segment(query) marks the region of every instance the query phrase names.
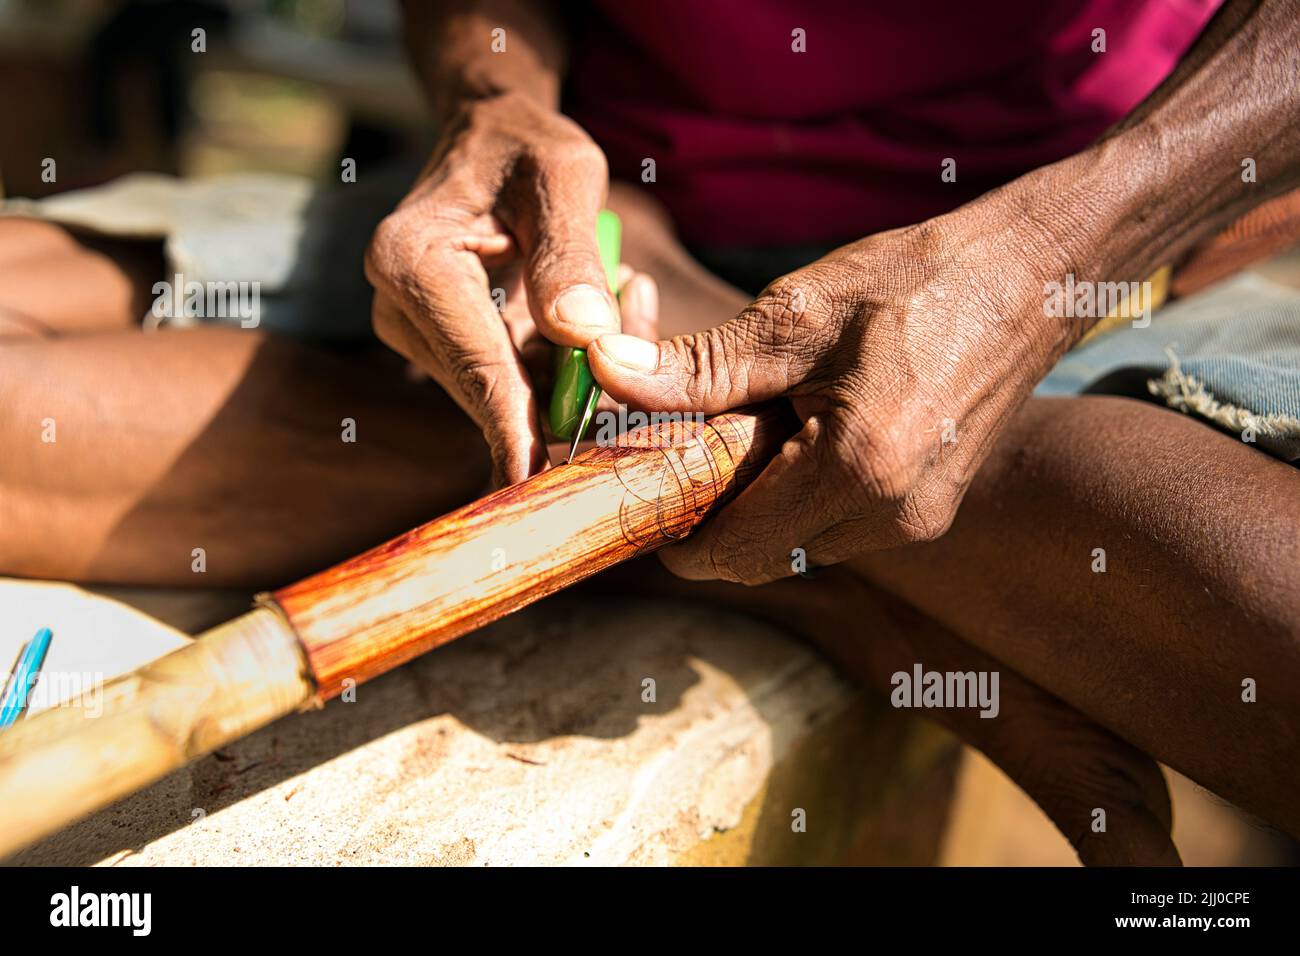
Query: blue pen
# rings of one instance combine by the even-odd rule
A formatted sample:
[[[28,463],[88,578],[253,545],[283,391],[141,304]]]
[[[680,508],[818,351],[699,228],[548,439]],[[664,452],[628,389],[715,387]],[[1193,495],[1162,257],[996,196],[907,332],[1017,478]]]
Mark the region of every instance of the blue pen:
[[[52,638],[52,631],[48,628],[42,628],[25,647],[9,685],[0,704],[0,728],[7,727],[14,723],[24,710],[30,691],[40,672]]]

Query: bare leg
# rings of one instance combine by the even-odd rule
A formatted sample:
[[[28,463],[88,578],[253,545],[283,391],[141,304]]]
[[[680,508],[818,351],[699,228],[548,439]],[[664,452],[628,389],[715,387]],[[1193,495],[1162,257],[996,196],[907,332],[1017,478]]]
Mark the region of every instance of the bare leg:
[[[406,382],[399,362],[348,361],[254,331],[221,327],[151,333],[124,332],[0,346],[0,557],[0,573],[119,583],[266,587],[332,563],[472,498],[487,483],[487,451],[466,420],[435,387]],[[193,573],[193,549],[204,548],[206,574]]]
[[[1101,397],[1033,401],[1022,411],[974,482],[949,533],[935,543],[855,558],[851,569],[903,599],[968,642],[1003,661],[1137,746],[1295,835],[1300,830],[1300,590],[1300,472],[1184,416],[1144,403]],[[1257,683],[1258,703],[1243,702],[1243,680]],[[1105,551],[1105,572],[1095,572],[1097,549]]]
[[[6,218],[0,221],[0,338],[40,338],[136,326],[149,307],[151,285],[163,273],[160,244],[79,237],[58,226],[38,220]]]

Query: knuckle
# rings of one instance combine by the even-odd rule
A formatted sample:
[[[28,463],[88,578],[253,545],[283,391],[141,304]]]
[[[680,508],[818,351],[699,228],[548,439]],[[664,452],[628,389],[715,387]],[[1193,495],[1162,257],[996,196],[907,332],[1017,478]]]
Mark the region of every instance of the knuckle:
[[[608,172],[607,160],[602,150],[588,136],[576,130],[573,135],[563,137],[553,146],[548,155],[548,166],[562,170],[566,173],[598,178],[603,181]]]
[[[782,382],[786,388],[829,364],[841,364],[842,351],[833,347],[840,339],[842,329],[834,310],[835,292],[821,274],[810,268],[779,278],[767,286],[755,301],[740,314],[738,321],[745,329],[749,353],[761,352],[767,361],[763,369],[764,378]]]
[[[874,515],[888,531],[885,537],[897,544],[914,544],[935,541],[947,533],[954,521],[961,498],[960,491],[927,479],[927,462],[912,446],[889,429],[872,426],[868,420],[859,415],[829,435],[835,486],[845,489],[854,510],[861,514]]]
[[[515,171],[542,193],[551,193],[577,184],[600,191],[608,180],[608,164],[603,151],[576,124],[571,130],[565,129],[557,135],[543,137],[524,144],[517,157]]]
[[[731,528],[714,536],[704,557],[711,572],[717,579],[750,586],[769,580],[771,576],[767,572],[764,549],[766,542],[758,533],[748,533],[741,529]]]
[[[397,211],[385,217],[375,229],[365,254],[364,265],[366,277],[373,284],[389,279],[402,271],[406,249],[410,246],[411,228],[406,216]]]
[[[451,362],[451,376],[459,394],[473,403],[485,412],[500,408],[508,408],[510,391],[506,363],[497,361],[470,361],[462,360]]]
[[[910,494],[915,484],[916,472],[908,455],[887,430],[874,428],[866,421],[856,417],[843,424],[829,435],[832,459],[838,471],[837,477],[860,495],[877,504],[884,502],[899,504]]]
[[[374,229],[364,257],[364,268],[367,279],[374,285],[385,283],[397,285],[410,281],[429,256],[444,257],[452,251],[452,238],[462,233],[477,214],[472,206],[451,195],[440,194],[398,208],[383,218]]]
[[[835,318],[835,303],[843,298],[853,298],[843,295],[843,279],[838,270],[822,263],[817,263],[780,277],[764,288],[756,302],[771,319],[792,327],[823,327]]]
[[[733,375],[733,370],[741,364],[735,359],[744,352],[743,345],[736,344],[737,331],[724,326],[679,336],[672,340],[672,350],[683,372],[682,397],[691,408],[698,408],[716,401],[725,401],[744,391]]]
[[[902,543],[913,544],[931,542],[939,539],[949,530],[955,517],[956,508],[942,502],[923,501],[916,495],[909,495],[900,504],[895,516],[895,525]]]
[[[796,322],[807,313],[815,294],[805,273],[795,273],[778,278],[768,285],[760,294],[756,303],[764,314],[773,322]]]

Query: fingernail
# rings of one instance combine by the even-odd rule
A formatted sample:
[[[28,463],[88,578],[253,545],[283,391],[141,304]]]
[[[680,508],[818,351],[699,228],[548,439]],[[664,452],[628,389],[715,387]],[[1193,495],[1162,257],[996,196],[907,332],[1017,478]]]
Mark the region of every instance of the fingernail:
[[[600,337],[597,341],[600,348],[617,363],[642,372],[655,372],[659,363],[659,350],[657,344],[633,336],[621,334],[609,334]]]
[[[557,301],[555,308],[557,321],[576,333],[593,336],[619,328],[618,320],[612,312],[607,297],[590,286],[576,286],[564,292]]]
[[[634,294],[636,298],[636,307],[641,318],[647,321],[652,321],[657,318],[658,304],[657,285],[647,278],[634,284]]]

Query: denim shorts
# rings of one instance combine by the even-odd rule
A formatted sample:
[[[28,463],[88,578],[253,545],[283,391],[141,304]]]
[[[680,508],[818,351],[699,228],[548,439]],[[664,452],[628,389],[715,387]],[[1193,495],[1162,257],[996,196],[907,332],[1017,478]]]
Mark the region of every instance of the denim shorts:
[[[1062,358],[1035,391],[1038,395],[1111,394],[1148,398],[1204,420],[1285,461],[1300,462],[1300,291],[1274,282],[1254,272],[1245,271],[1184,299],[1177,300],[1156,311],[1144,328],[1125,324],[1082,344]]]

